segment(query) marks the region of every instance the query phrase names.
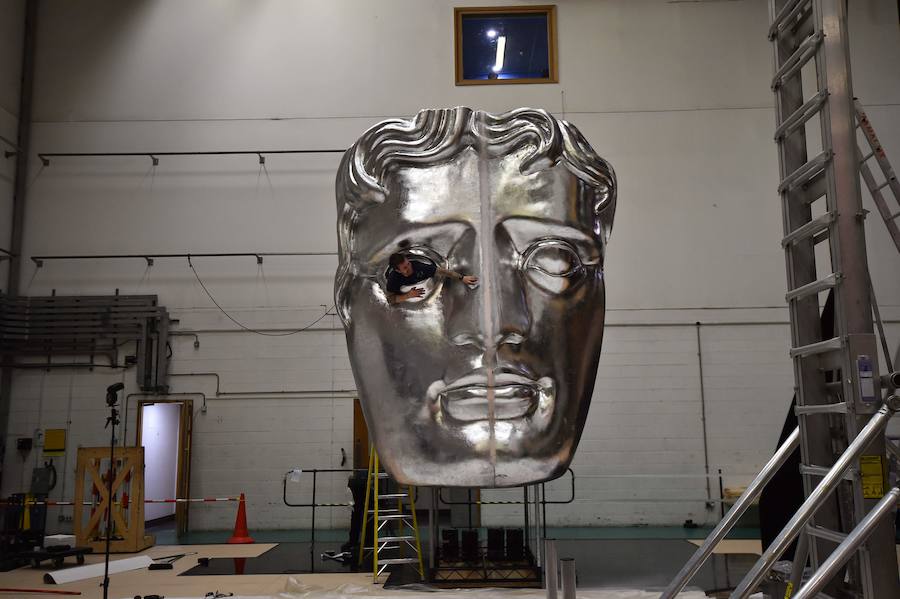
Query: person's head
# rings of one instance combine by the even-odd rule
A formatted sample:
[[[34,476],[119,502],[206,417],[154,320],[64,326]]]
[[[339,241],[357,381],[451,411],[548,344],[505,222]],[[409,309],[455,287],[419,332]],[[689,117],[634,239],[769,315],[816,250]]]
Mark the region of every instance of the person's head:
[[[413,267],[411,263],[404,254],[398,253],[393,253],[389,258],[389,266],[407,278],[412,275],[414,271]]]
[[[616,178],[610,165],[597,155],[575,127],[540,110],[522,109],[498,115],[457,108],[421,111],[413,120],[394,119],[372,127],[344,155],[337,178],[339,261],[334,300],[345,327],[352,367],[366,418],[381,461],[399,482],[424,485],[484,487],[522,485],[562,475],[570,462],[587,416],[601,345],[605,304],[602,266],[616,202]],[[480,285],[474,290],[455,280],[437,278],[420,302],[388,302],[384,276],[402,247],[404,256],[430,261],[442,267],[479,276]]]

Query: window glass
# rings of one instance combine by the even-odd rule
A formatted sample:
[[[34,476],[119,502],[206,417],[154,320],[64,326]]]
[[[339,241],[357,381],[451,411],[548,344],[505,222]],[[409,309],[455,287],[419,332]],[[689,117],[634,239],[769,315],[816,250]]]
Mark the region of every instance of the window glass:
[[[557,81],[555,58],[554,7],[505,7],[501,9],[489,8],[456,8],[456,38],[457,84],[500,83],[537,83]]]

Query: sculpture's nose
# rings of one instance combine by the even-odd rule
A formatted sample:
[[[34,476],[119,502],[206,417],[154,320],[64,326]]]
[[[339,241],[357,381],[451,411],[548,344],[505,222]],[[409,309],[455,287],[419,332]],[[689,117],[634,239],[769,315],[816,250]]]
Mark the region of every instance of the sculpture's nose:
[[[473,272],[480,280],[475,290],[466,288],[464,292],[451,294],[452,309],[448,317],[448,336],[454,345],[473,345],[484,351],[490,346],[513,345],[521,344],[528,336],[532,322],[522,276],[518,268],[517,254],[514,245],[506,233],[499,229],[494,238],[488,241],[494,243],[489,252],[478,251],[476,263],[482,263],[481,272]],[[491,264],[483,264],[481,259],[487,253],[491,258]]]
[[[525,282],[518,266],[518,256],[516,249],[509,236],[502,227],[498,227],[495,236],[496,242],[494,252],[495,262],[493,272],[495,283],[492,290],[498,316],[495,327],[494,340],[498,346],[505,344],[518,345],[526,339],[530,332],[532,320],[525,288]]]
[[[447,338],[453,344],[459,346],[471,345],[483,350],[484,339],[479,326],[482,311],[481,284],[473,289],[468,287],[460,281],[446,281],[443,292],[444,314]],[[475,230],[468,230],[457,242],[450,267],[458,270],[463,274],[471,274],[483,281],[480,249],[478,243],[478,236]]]

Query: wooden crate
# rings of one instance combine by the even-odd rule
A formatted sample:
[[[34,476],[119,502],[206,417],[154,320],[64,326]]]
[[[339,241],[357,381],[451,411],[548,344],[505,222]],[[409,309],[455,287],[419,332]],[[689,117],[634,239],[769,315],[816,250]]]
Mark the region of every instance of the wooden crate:
[[[73,523],[77,545],[92,547],[96,553],[105,551],[106,541],[106,510],[112,502],[113,526],[109,550],[114,553],[131,553],[140,551],[153,545],[156,539],[150,535],[144,535],[144,447],[116,447],[114,454],[115,464],[112,491],[113,501],[110,502],[105,475],[109,471],[110,449],[101,447],[78,448]]]

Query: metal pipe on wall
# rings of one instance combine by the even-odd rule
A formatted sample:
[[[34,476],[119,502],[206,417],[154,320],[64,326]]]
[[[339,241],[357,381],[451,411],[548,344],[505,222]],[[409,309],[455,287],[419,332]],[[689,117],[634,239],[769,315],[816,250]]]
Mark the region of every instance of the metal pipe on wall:
[[[699,376],[699,383],[702,433],[704,457],[704,467],[706,478],[707,510],[711,509],[712,503],[711,486],[709,476],[710,469],[709,458],[706,408],[705,385],[704,381],[702,347],[701,330],[701,322],[697,321],[695,324],[698,362]]]
[[[694,327],[697,323],[610,323],[603,325],[607,328],[678,328]],[[703,327],[712,327],[716,326],[725,327],[733,326],[737,327],[752,326],[789,326],[789,321],[737,321],[733,322],[723,322],[701,323]],[[239,329],[178,329],[182,333],[214,334],[235,333],[249,333],[251,332]],[[343,327],[313,327],[302,332],[330,331],[344,331]],[[281,327],[277,328],[263,328],[254,330],[268,332],[286,332],[296,330],[291,328]],[[895,324],[900,324],[900,320],[888,319],[884,323]],[[900,361],[900,348],[898,348],[895,361]]]
[[[237,155],[258,155],[260,164],[265,164],[265,156],[283,154],[308,154],[345,153],[346,149],[289,149],[287,150],[241,150],[219,151],[177,151],[155,152],[70,152],[66,153],[50,152],[43,152],[36,154],[44,166],[50,166],[50,158],[63,157],[73,158],[90,157],[148,157],[157,165],[159,156],[214,156]]]
[[[17,138],[15,145],[17,149],[11,220],[11,238],[9,251],[10,255],[7,277],[7,293],[11,298],[19,295],[21,268],[21,252],[23,244],[24,223],[27,189],[28,159],[31,135],[34,65],[38,4],[37,0],[27,0],[25,10],[22,60],[20,75],[20,87]],[[0,371],[0,453],[5,451],[11,399],[13,369],[5,366]],[[2,356],[1,363],[13,362],[14,356]]]
[[[651,328],[694,327],[696,323],[605,323],[605,328]],[[704,326],[785,326],[790,325],[788,321],[779,322],[775,321],[765,322],[742,322],[700,323]],[[178,329],[177,332],[183,334],[220,334],[243,333],[253,333],[245,330],[232,328],[228,329],[205,329]],[[344,331],[344,327],[327,327],[315,327],[304,330],[303,332]],[[265,332],[289,332],[297,329],[281,327],[279,328],[259,328],[254,330]],[[888,320],[887,322],[894,324],[900,321]]]
[[[324,332],[344,332],[343,327],[326,326],[320,327],[313,326],[299,331],[295,328],[287,328],[283,327],[271,328],[256,328],[252,331],[237,328],[223,329],[178,329],[168,334],[171,336],[195,336],[195,341],[199,341],[196,337],[202,334],[256,334],[253,332],[276,333],[291,332],[295,331],[299,333]]]
[[[328,256],[337,256],[337,251],[304,251],[300,252],[227,252],[205,253],[149,253],[127,254],[69,255],[55,255],[31,256],[30,260],[40,269],[45,261],[78,260],[140,259],[146,261],[148,266],[152,266],[155,259],[170,259],[179,258],[183,259],[221,257],[255,257],[258,264],[262,264],[264,257]]]
[[[65,426],[66,439],[70,438],[72,417],[73,402],[74,396],[74,372],[70,373],[67,388],[67,400]],[[67,474],[69,470],[69,466],[68,462],[72,452],[65,452],[62,457],[63,470],[60,483],[60,498],[66,498],[66,492]],[[76,469],[74,464],[71,469],[74,475]],[[77,463],[77,453],[73,457]]]
[[[219,399],[269,396],[278,397],[292,396],[297,397],[322,397],[329,398],[334,396],[343,395],[351,397],[356,397],[357,389],[323,389],[279,390],[268,390],[229,392],[221,390],[221,382],[219,374],[215,372],[204,372],[176,373],[169,372],[168,376],[187,377],[214,377],[216,380],[216,390],[214,396],[208,399]]]
[[[30,146],[33,96],[34,62],[36,42],[37,0],[27,0],[26,5],[24,25],[23,50],[20,77],[20,89],[17,140],[15,145],[17,149],[12,211],[12,226],[9,252],[12,258],[9,266],[7,290],[11,298],[18,295],[20,284],[22,246],[29,163],[28,159]]]
[[[216,381],[216,388],[215,395],[218,396],[220,391],[220,377],[218,373],[214,372],[193,372],[183,373],[173,372],[169,372],[168,375],[170,377],[214,377]]]

